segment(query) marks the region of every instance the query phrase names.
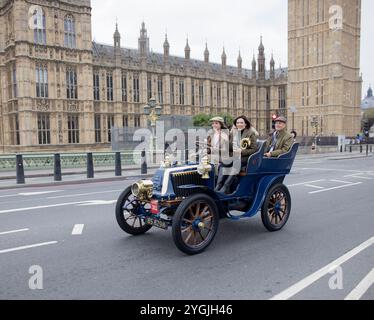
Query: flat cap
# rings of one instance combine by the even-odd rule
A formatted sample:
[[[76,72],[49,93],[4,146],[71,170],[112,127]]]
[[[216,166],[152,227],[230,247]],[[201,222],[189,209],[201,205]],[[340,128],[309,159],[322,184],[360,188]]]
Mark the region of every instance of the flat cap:
[[[274,120],[276,121],[274,122],[280,122],[287,123],[287,119],[285,117],[281,116],[280,116]]]
[[[216,122],[214,121],[224,123],[225,122],[223,118],[218,116],[219,117],[215,117],[211,119],[210,118],[210,122]]]

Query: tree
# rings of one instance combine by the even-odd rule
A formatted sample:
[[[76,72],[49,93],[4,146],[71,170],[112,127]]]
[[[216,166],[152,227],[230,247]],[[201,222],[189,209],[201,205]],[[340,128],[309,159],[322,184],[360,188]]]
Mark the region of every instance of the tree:
[[[193,117],[193,125],[197,127],[208,127],[211,125],[210,120],[213,116],[212,115],[202,114],[198,114]],[[230,127],[233,123],[234,118],[229,114],[220,114],[216,115],[222,117],[225,121],[226,125],[230,125]]]

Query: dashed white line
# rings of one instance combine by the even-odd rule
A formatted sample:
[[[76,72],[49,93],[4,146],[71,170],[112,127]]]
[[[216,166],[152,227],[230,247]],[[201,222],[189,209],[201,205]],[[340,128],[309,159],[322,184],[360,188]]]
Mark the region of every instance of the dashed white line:
[[[72,234],[73,235],[81,235],[83,232],[84,224],[76,224],[73,229]]]
[[[0,214],[7,213],[20,212],[25,211],[36,210],[40,209],[56,207],[67,206],[72,205],[86,203],[81,201],[80,202],[76,202],[64,203],[50,205],[38,206],[34,207],[18,208],[14,209],[2,210],[1,209]]]
[[[52,241],[50,242],[41,243],[30,245],[13,248],[2,250],[0,250],[0,254],[8,253],[17,251],[29,249],[38,247],[50,245],[59,243],[56,241]]]
[[[20,208],[4,210],[0,210],[0,214],[6,213],[10,213],[26,211],[36,210],[40,209],[58,207],[74,205],[85,205],[89,206],[94,205],[105,205],[112,204],[117,202],[117,200],[111,200],[107,201],[103,200],[93,200],[89,201],[86,201],[72,202],[56,204],[32,207]]]
[[[330,181],[339,183],[348,184],[352,184],[355,182],[351,182],[339,180],[330,180]]]
[[[0,232],[0,235],[6,235],[16,233],[28,231],[30,230],[27,228],[24,229],[12,230],[13,231]]]
[[[374,237],[372,237],[347,253],[326,266],[305,278],[282,292],[270,299],[273,300],[287,300],[294,296],[301,291],[310,285],[324,276],[332,270],[333,270],[361,252],[371,246],[374,242]]]
[[[308,193],[310,194],[314,194],[318,193],[325,192],[333,190],[345,188],[354,186],[362,184],[362,182],[358,182],[360,183],[354,183],[347,185],[347,184],[340,186],[329,188],[322,190],[315,191],[311,192]]]
[[[326,189],[324,187],[312,185],[310,184],[306,184],[303,186],[308,187],[316,189]]]
[[[63,192],[65,190],[56,190],[54,191],[47,191],[35,192],[19,193],[19,195],[24,196],[28,196],[41,195],[53,193]]]
[[[374,180],[374,178],[365,177],[359,174],[355,175],[349,175],[344,177],[347,177],[360,179],[369,180]]]
[[[92,195],[108,193],[119,192],[125,190],[123,189],[120,189],[116,190],[111,190],[96,192],[87,193],[77,194],[67,195],[59,196],[47,197],[47,199],[55,199],[71,197],[77,197],[81,196]]]
[[[312,184],[314,183],[326,181],[327,180],[323,179],[321,180],[309,181],[295,184],[289,185],[286,186],[288,187],[292,187],[301,186],[307,184]]]
[[[374,267],[371,271],[358,285],[345,299],[346,300],[360,300],[361,298],[373,284],[374,282]]]

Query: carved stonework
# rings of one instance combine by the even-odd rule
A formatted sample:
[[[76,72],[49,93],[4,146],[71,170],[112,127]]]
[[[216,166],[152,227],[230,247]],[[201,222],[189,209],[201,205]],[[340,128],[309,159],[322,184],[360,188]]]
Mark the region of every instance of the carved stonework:
[[[75,102],[69,102],[65,111],[68,112],[79,112],[80,109],[78,104]]]
[[[42,112],[49,112],[51,111],[50,108],[48,101],[44,99],[42,99],[37,101],[37,111]]]

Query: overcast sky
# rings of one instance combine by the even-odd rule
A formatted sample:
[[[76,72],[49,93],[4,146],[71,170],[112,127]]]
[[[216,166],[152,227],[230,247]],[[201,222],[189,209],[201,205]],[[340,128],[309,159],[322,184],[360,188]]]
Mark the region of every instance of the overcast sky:
[[[93,39],[102,43],[112,44],[116,21],[118,21],[119,29],[121,36],[121,46],[129,48],[137,48],[137,44],[141,22],[144,20],[150,39],[150,46],[154,52],[163,53],[163,43],[167,31],[171,55],[183,56],[187,35],[191,49],[191,57],[202,60],[206,40],[210,53],[210,61],[220,63],[223,45],[227,54],[228,64],[236,66],[239,48],[243,57],[243,68],[251,68],[253,53],[257,54],[257,48],[262,34],[268,64],[272,52],[277,66],[287,66],[287,0],[182,0],[142,0],[134,1],[112,0],[91,0],[92,8],[92,27]],[[374,50],[374,21],[371,14],[374,10],[374,0],[362,0],[361,69],[364,81],[363,86],[363,98],[366,93],[369,84],[374,84],[374,58],[372,58]]]

